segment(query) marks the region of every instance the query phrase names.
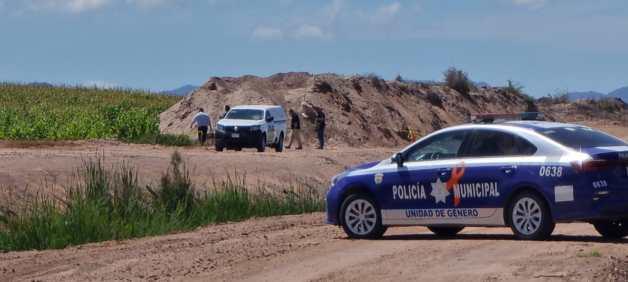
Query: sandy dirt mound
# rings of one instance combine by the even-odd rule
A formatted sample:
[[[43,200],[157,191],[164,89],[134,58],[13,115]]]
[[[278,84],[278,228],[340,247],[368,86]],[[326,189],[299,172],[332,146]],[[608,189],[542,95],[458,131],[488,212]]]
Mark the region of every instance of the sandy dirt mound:
[[[244,76],[239,78],[225,77],[213,77],[200,88],[160,115],[160,128],[163,133],[190,133],[189,126],[192,118],[199,107],[204,107],[215,121],[222,112],[224,105],[259,104],[280,104],[286,109],[293,108],[309,116],[304,123],[306,139],[313,143],[313,109],[319,107],[325,111],[328,122],[328,135],[331,144],[337,144],[355,146],[393,146],[407,143],[409,130],[415,131],[419,136],[450,125],[464,122],[471,113],[500,112],[520,112],[527,109],[525,98],[521,95],[510,93],[501,88],[477,88],[468,95],[464,95],[446,86],[412,82],[386,81],[374,76],[342,76],[331,74],[282,73],[267,77]]]

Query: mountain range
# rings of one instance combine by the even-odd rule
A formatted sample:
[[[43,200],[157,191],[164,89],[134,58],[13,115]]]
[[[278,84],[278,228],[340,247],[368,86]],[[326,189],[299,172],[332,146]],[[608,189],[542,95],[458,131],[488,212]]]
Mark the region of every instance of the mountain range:
[[[168,90],[160,92],[162,94],[180,96],[184,96],[195,90],[199,88],[199,86],[189,85],[185,85],[178,88],[170,90]]]
[[[604,98],[609,97],[619,98],[628,103],[628,85],[627,87],[623,87],[606,94],[594,91],[578,92],[571,92],[567,93],[569,99],[573,101],[580,99],[592,99],[596,100]]]

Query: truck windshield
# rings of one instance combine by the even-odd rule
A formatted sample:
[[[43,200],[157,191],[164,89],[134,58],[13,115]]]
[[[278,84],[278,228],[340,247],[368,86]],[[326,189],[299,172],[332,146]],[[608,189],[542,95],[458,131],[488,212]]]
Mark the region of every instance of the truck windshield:
[[[226,119],[232,119],[251,120],[262,120],[264,114],[262,110],[244,109],[231,109],[233,110],[229,111],[225,118]]]
[[[626,146],[627,144],[621,140],[612,136],[599,131],[597,131],[587,127],[558,127],[560,128],[555,128],[539,130],[540,133],[566,146],[577,149],[580,148],[602,147],[609,146]]]

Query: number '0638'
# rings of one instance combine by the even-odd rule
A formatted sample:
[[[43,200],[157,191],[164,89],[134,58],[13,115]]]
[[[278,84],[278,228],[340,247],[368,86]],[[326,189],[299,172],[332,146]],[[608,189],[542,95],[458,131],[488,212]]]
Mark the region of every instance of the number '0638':
[[[559,166],[542,166],[540,169],[539,174],[540,176],[553,177],[561,177],[563,174],[563,167]]]

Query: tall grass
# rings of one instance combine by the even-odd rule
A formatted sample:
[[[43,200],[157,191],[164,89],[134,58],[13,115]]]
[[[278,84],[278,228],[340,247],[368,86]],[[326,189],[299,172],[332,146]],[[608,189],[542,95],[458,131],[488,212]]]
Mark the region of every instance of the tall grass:
[[[237,175],[216,183],[199,193],[192,181],[180,155],[176,152],[172,157],[170,168],[163,175],[158,185],[154,187],[140,187],[136,170],[124,164],[112,170],[105,169],[102,158],[87,161],[80,172],[80,180],[77,184],[67,188],[67,196],[63,199],[54,199],[48,196],[38,196],[22,211],[12,215],[0,215],[0,250],[58,249],[68,246],[107,240],[117,240],[187,230],[206,224],[243,220],[247,218],[312,212],[324,210],[324,203],[321,194],[315,189],[306,186],[288,187],[273,187],[258,185],[253,188],[247,187],[244,178]]]

